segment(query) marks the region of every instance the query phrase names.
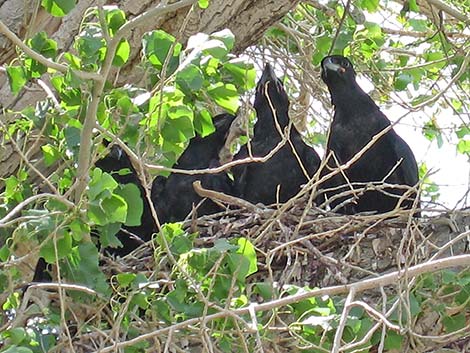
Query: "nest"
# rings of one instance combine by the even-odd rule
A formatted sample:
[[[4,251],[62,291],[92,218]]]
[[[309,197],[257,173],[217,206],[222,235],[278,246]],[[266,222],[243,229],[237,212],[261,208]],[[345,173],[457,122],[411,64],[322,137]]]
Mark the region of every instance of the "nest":
[[[344,216],[326,213],[315,208],[307,208],[304,200],[272,208],[250,204],[249,211],[244,208],[188,220],[182,225],[187,232],[198,234],[195,244],[197,248],[211,248],[218,239],[248,238],[257,250],[258,271],[249,278],[250,283],[266,282],[281,289],[285,285],[307,286],[311,288],[330,288],[358,282],[368,278],[376,278],[400,269],[405,269],[432,260],[465,253],[467,242],[466,230],[470,224],[470,213],[465,211],[428,218],[415,219],[410,216],[410,212],[400,211],[385,215],[366,215]],[[103,303],[100,307],[77,304],[67,298],[66,305],[76,315],[71,321],[68,334],[76,353],[95,351],[122,341],[118,333],[122,318],[116,317],[109,308],[112,303]],[[149,342],[154,352],[192,352],[221,351],[211,345],[209,336],[200,335],[207,323],[200,318],[192,325],[184,326],[185,331],[180,331],[177,325],[168,331],[168,325],[158,320],[143,319],[137,310],[133,315],[134,329],[133,335]],[[173,264],[170,259],[156,263],[152,242],[143,245],[130,254],[122,258],[103,258],[102,269],[109,278],[118,273],[141,273],[151,279],[158,270],[158,291],[169,291]],[[415,335],[410,340],[410,351],[430,351],[436,347],[461,347],[469,344],[461,334],[443,342],[439,339],[417,338],[416,334],[439,336],[443,334],[441,319],[430,310],[427,315],[422,315],[413,322]],[[258,344],[260,351],[271,352],[298,351],[302,345],[289,328],[289,317],[278,316],[276,340],[260,340]],[[413,283],[411,278],[405,278],[395,285],[375,288],[361,293],[360,299],[366,306],[377,307],[387,295],[397,296]],[[112,329],[106,331],[82,329],[87,324],[107,321]],[[244,331],[241,335],[256,335],[255,331]],[[54,295],[50,300],[59,301],[59,295]],[[262,303],[258,296],[249,299]],[[69,345],[63,345],[62,351],[68,351]],[[118,351],[111,347],[109,351]]]

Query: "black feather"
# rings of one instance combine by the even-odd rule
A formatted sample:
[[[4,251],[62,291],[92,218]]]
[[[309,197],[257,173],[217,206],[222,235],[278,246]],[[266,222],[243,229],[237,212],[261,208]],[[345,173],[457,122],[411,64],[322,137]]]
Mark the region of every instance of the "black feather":
[[[200,174],[190,175],[178,173],[172,173],[168,178],[158,177],[154,181],[152,189],[152,201],[156,207],[158,217],[161,224],[169,222],[183,221],[191,211],[202,199],[194,190],[193,186],[193,182],[199,180],[204,188],[226,193],[229,194],[232,190],[232,183],[225,171],[217,174]],[[193,138],[184,152],[180,157],[174,168],[186,170],[191,170],[211,168],[219,166],[219,159],[218,155],[221,149],[224,145],[226,136],[233,121],[234,116],[227,114],[221,114],[213,118],[214,125],[216,129],[213,133],[203,138],[199,136]],[[210,200],[205,200],[196,211],[198,216],[210,214],[223,210],[220,206]]]
[[[232,169],[235,181],[235,194],[253,203],[271,204],[277,202],[277,193],[279,188],[279,202],[285,202],[299,192],[301,185],[306,183],[318,169],[320,158],[313,148],[305,144],[295,127],[291,125],[289,138],[290,142],[286,142],[270,159],[263,163],[249,163],[237,166]],[[254,105],[257,115],[257,120],[254,127],[254,133],[251,143],[251,150],[254,157],[264,157],[282,141],[281,131],[283,133],[290,122],[288,113],[289,105],[288,97],[281,82],[275,75],[270,65],[267,64],[257,85]],[[249,156],[247,145],[244,145],[234,159],[242,159]],[[305,172],[301,169],[300,162],[304,166]],[[294,148],[298,157],[293,153]]]
[[[343,164],[350,160],[379,133],[385,129],[389,128],[351,167],[344,171],[349,182],[354,185],[356,198],[350,203],[340,208],[339,212],[349,214],[366,211],[375,211],[383,213],[394,209],[398,202],[399,198],[406,190],[402,188],[386,188],[382,190],[368,191],[364,193],[360,191],[366,183],[378,183],[382,182],[413,187],[418,183],[418,167],[412,151],[403,139],[390,127],[391,123],[374,102],[359,86],[356,81],[356,74],[350,61],[342,56],[335,55],[324,58],[321,64],[323,81],[327,84],[335,110],[327,144],[327,155],[333,153],[338,163]],[[349,190],[349,186],[326,193],[332,200],[331,205],[333,209],[345,201],[347,197],[333,198],[336,193]],[[335,188],[341,185],[345,185],[346,181],[342,175],[338,174],[323,185],[324,188]],[[412,207],[414,199],[418,196],[414,193],[400,205],[408,209]],[[328,160],[330,170],[338,165],[333,157]]]
[[[123,245],[121,248],[107,248],[104,250],[108,253],[124,256],[134,250],[144,242],[149,241],[157,228],[151,213],[150,205],[146,197],[145,190],[142,185],[137,173],[131,162],[129,157],[122,148],[117,145],[113,145],[107,155],[95,163],[97,167],[108,173],[112,173],[113,177],[118,183],[123,185],[128,184],[134,184],[139,188],[140,196],[143,201],[143,212],[141,218],[141,224],[138,226],[129,226],[123,225],[116,235]],[[119,174],[118,171],[128,169],[128,173]]]

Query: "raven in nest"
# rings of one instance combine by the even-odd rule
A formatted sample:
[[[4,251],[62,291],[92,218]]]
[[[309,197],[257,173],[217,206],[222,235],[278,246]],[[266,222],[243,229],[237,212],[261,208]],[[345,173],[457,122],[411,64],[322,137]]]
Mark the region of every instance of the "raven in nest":
[[[251,142],[251,152],[254,157],[264,157],[276,148],[282,142],[284,133],[289,137],[280,148],[265,162],[253,162],[236,166],[232,169],[234,177],[234,189],[235,195],[253,203],[261,203],[267,205],[277,202],[285,202],[295,195],[300,191],[301,185],[306,183],[318,170],[320,159],[315,150],[304,142],[300,134],[290,122],[288,113],[289,107],[289,100],[282,83],[276,76],[271,66],[267,63],[257,85],[254,105],[257,116],[257,120],[254,126],[254,133]],[[234,158],[236,160],[249,157],[248,145],[244,145]]]
[[[326,181],[322,188],[325,189],[332,209],[344,214],[352,214],[365,211],[383,213],[393,210],[397,206],[407,209],[411,208],[417,197],[416,190],[410,189],[418,184],[418,167],[413,153],[408,145],[393,129],[390,122],[371,98],[359,86],[356,81],[356,73],[350,61],[343,56],[333,55],[324,58],[321,63],[321,77],[328,87],[335,110],[327,143],[328,171],[323,171],[324,174],[348,162],[375,137],[376,141],[348,168]],[[376,135],[382,132],[381,136]]]
[[[97,161],[95,165],[107,173],[112,173],[114,179],[120,184],[134,184],[139,188],[140,194],[143,201],[143,211],[140,225],[136,226],[129,226],[123,225],[116,235],[124,246],[117,248],[106,247],[105,252],[122,256],[126,255],[135,249],[143,243],[150,240],[153,233],[156,232],[156,225],[152,216],[149,203],[146,196],[145,192],[137,173],[131,162],[130,158],[122,148],[117,145],[113,145],[107,155],[103,158]],[[129,173],[115,173],[127,169]]]
[[[225,193],[230,194],[232,190],[232,183],[225,171],[217,174],[197,174],[191,175],[179,173],[172,173],[167,178],[160,176],[155,179],[152,186],[152,202],[154,203],[160,224],[184,220],[195,206],[197,206],[203,199],[197,194],[193,188],[193,182],[199,180],[204,188]],[[190,142],[188,146],[178,160],[175,166],[176,169],[191,170],[213,168],[219,166],[219,153],[224,144],[231,125],[235,117],[229,114],[221,114],[214,117],[213,121],[215,128],[215,132],[205,137],[195,136]],[[197,216],[211,214],[223,210],[221,206],[210,200],[204,200],[197,209]]]

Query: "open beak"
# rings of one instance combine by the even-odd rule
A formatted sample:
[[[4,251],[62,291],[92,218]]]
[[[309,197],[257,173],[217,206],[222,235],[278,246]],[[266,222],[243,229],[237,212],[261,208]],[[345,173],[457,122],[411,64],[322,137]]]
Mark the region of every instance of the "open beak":
[[[276,82],[277,78],[272,66],[268,63],[266,64],[261,77],[259,83],[263,85],[270,81],[275,82]]]
[[[332,58],[326,58],[323,63],[323,69],[326,71],[332,71],[340,73],[343,73],[347,70],[341,66],[342,65],[337,64],[332,61]]]

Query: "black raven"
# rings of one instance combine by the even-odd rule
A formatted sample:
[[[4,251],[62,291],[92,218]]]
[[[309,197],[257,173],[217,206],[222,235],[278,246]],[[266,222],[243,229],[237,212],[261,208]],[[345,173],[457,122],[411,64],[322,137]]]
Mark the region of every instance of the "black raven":
[[[134,184],[139,188],[140,194],[143,201],[143,212],[141,218],[141,224],[138,226],[129,226],[123,225],[115,236],[122,242],[123,246],[119,248],[105,248],[106,252],[122,256],[126,255],[135,249],[144,242],[150,240],[152,235],[157,229],[156,225],[152,216],[150,206],[147,200],[145,190],[129,157],[122,148],[117,145],[113,145],[107,155],[96,162],[95,166],[108,173],[112,173],[114,179],[120,184]],[[127,169],[128,173],[117,173],[118,171]]]
[[[232,189],[232,183],[225,171],[217,174],[197,174],[191,175],[179,173],[172,173],[166,178],[160,176],[156,178],[152,186],[152,202],[154,203],[160,223],[174,222],[184,220],[192,210],[193,206],[197,206],[202,199],[193,189],[193,182],[199,180],[204,188],[230,194]],[[224,145],[226,136],[235,116],[228,114],[221,114],[214,117],[213,121],[215,128],[215,132],[205,137],[195,136],[190,142],[188,146],[176,163],[174,169],[193,170],[211,168],[219,166],[219,152]],[[199,216],[218,212],[222,210],[220,206],[210,200],[206,200],[196,209]]]
[[[234,189],[235,195],[254,203],[272,204],[278,201],[285,202],[299,192],[301,185],[306,183],[313,174],[318,170],[320,159],[314,149],[306,144],[295,127],[291,124],[289,139],[273,156],[263,163],[256,162],[235,166],[233,170],[235,184]],[[252,155],[256,157],[264,157],[282,141],[281,133],[285,132],[290,123],[288,112],[289,106],[289,100],[282,83],[276,76],[271,66],[267,63],[257,85],[254,105],[257,116],[251,146]],[[242,159],[249,156],[248,148],[245,144],[233,159]]]
[[[331,208],[339,207],[338,212],[345,214],[352,214],[366,211],[387,212],[395,208],[401,196],[406,192],[406,188],[394,187],[380,187],[379,183],[395,184],[413,187],[418,183],[418,170],[415,158],[411,150],[404,140],[390,127],[391,123],[374,102],[359,86],[356,81],[356,73],[350,61],[343,56],[333,55],[324,58],[321,63],[321,78],[327,84],[335,110],[327,143],[328,169],[332,170],[339,165],[347,163],[381,131],[388,129],[363,155],[348,168],[325,183],[322,187],[331,190],[326,193],[331,200]],[[412,206],[417,193],[413,192],[401,203],[401,207],[408,209]],[[338,197],[338,193],[350,191],[352,185],[353,195],[350,204],[346,200],[352,197]],[[363,191],[367,183],[370,191]],[[339,187],[348,183],[348,186]]]
[[[129,226],[123,225],[115,235],[122,242],[122,247],[107,247],[103,250],[108,254],[124,256],[130,253],[144,242],[150,240],[152,235],[157,229],[151,213],[150,207],[145,195],[145,191],[128,155],[117,145],[112,145],[108,154],[96,162],[95,166],[108,173],[112,173],[114,179],[120,184],[134,184],[139,188],[141,197],[143,201],[143,212],[141,218],[141,224],[138,226]],[[33,278],[33,282],[45,282],[53,280],[48,272],[48,265],[43,257],[38,260]],[[128,173],[118,174],[117,172],[128,169]],[[104,145],[108,145],[107,141]],[[92,233],[96,233],[95,229]]]

